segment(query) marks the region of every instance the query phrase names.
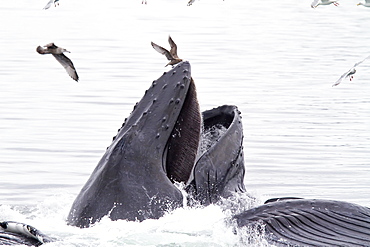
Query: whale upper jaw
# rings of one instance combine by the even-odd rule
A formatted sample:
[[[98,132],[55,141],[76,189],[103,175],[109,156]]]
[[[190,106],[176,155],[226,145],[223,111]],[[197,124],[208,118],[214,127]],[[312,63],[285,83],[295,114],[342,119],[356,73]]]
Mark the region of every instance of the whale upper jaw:
[[[69,224],[81,227],[86,227],[107,215],[112,219],[143,220],[149,218],[159,218],[170,209],[182,206],[183,198],[181,193],[173,183],[173,180],[187,179],[190,175],[192,168],[182,167],[182,163],[194,164],[199,140],[201,119],[194,84],[191,78],[191,68],[189,62],[182,62],[153,82],[140,101],[135,105],[134,109],[121,128],[111,144],[108,148],[90,177],[73,203],[68,219]],[[190,154],[185,156],[180,154],[170,155],[171,151],[180,147],[184,148],[182,152]],[[189,132],[181,126],[188,124],[188,118],[195,118],[189,122],[194,125]],[[176,168],[182,169],[180,173],[188,173],[184,178],[176,178]],[[186,144],[182,145],[185,136],[187,136]],[[192,112],[186,111],[190,107]],[[186,96],[192,94],[192,98]]]

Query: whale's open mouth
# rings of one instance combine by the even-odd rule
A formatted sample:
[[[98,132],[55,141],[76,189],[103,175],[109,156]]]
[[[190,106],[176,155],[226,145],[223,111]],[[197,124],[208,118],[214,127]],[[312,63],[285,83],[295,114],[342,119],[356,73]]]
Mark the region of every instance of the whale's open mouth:
[[[190,63],[185,61],[180,63],[175,67],[154,81],[124,123],[72,205],[68,220],[69,224],[81,227],[87,227],[107,215],[112,219],[143,220],[150,218],[158,218],[171,209],[182,206],[184,201],[182,192],[175,186],[173,182],[184,182],[188,187],[193,179],[193,187],[199,197],[207,197],[206,202],[212,202],[220,196],[226,195],[225,191],[235,191],[234,187],[242,181],[243,169],[241,144],[242,136],[241,124],[234,106],[225,106],[216,108],[203,115],[205,128],[219,124],[227,128],[227,137],[214,138],[217,143],[211,145],[201,156],[198,154],[201,130],[203,125],[194,82],[191,76]]]
[[[185,100],[177,120],[172,130],[172,132],[167,142],[163,157],[164,167],[168,178],[173,182],[187,182],[196,160],[201,130],[201,118],[194,81],[191,79]]]

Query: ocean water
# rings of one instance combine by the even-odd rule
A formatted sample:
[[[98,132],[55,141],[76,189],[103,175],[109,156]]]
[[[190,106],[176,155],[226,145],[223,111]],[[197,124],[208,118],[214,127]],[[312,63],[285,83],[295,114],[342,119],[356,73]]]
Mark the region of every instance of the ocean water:
[[[1,0],[0,7],[0,221],[13,220],[30,224],[59,241],[44,246],[243,246],[245,236],[235,235],[231,226],[225,220],[231,212],[215,205],[204,208],[185,208],[176,210],[160,219],[141,222],[112,221],[105,219],[92,228],[80,229],[66,225],[65,220],[73,201],[126,117],[151,83],[165,71],[166,58],[151,48],[150,41],[169,48],[167,40],[169,34],[178,45],[178,55],[191,63],[201,109],[205,110],[225,104],[237,105],[243,116],[245,165],[247,170],[245,180],[246,189],[261,203],[267,198],[289,196],[342,200],[370,207],[370,59],[359,66],[353,81],[345,80],[335,88],[333,83],[356,63],[370,54],[370,8],[356,6],[357,0],[342,1],[339,6],[320,6],[315,9],[310,8],[311,1],[294,1],[196,0],[190,7],[185,0],[149,0],[145,5],[139,0],[122,1],[60,0],[60,6],[42,10],[47,1],[35,0]],[[80,77],[79,83],[72,80],[58,62],[50,55],[41,56],[36,51],[36,47],[50,42],[67,49]],[[256,241],[251,245],[266,246],[264,240],[255,234]]]

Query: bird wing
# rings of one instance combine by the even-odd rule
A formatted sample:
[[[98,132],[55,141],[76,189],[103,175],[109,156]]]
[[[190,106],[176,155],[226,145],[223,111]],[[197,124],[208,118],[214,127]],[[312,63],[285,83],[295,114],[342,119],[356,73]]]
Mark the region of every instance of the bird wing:
[[[362,63],[367,59],[370,58],[370,55],[366,57],[362,60],[356,63],[355,64],[354,66],[345,73],[338,79],[336,83],[333,84],[333,86],[336,86],[340,84],[342,80],[348,76],[352,71],[354,75],[355,71],[356,73],[355,68]]]
[[[49,48],[47,49],[52,48],[52,49],[59,48],[53,43],[49,43],[50,44],[47,44],[43,47]]]
[[[170,53],[172,56],[172,57],[177,58],[178,58],[177,53],[177,46],[170,36],[169,35],[168,41],[170,45],[171,48]]]
[[[43,9],[45,9],[45,10],[50,8],[51,6],[54,2],[54,0],[50,0],[47,4]]]
[[[77,74],[76,70],[72,62],[68,57],[63,54],[52,54],[56,59],[65,69],[71,78],[78,82],[79,78]]]
[[[366,59],[370,58],[370,55],[366,57],[362,60],[356,63],[354,66],[355,67],[359,65],[365,61]],[[369,0],[369,1],[370,1],[370,0]]]
[[[311,4],[312,9],[313,8],[317,7],[320,0],[314,0]]]
[[[365,2],[370,4],[370,0],[365,0]]]
[[[347,77],[348,75],[352,70],[353,69],[355,68],[353,66],[352,68],[342,75],[341,76],[336,82],[332,85],[333,87],[339,85],[343,79]]]
[[[151,43],[152,47],[158,52],[161,54],[165,55],[168,60],[172,60],[173,58],[173,57],[170,52],[166,49],[152,42]]]

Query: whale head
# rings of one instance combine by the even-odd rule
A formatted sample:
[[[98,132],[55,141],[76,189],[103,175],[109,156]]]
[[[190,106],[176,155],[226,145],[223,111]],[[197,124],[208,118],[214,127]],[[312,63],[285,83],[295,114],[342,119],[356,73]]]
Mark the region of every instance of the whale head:
[[[244,166],[242,144],[243,135],[239,112],[235,106],[223,106],[203,113],[203,122],[199,109],[194,82],[191,76],[190,62],[182,62],[153,82],[142,98],[135,106],[133,111],[122,126],[72,205],[68,218],[68,224],[86,228],[106,215],[113,220],[123,219],[128,220],[136,220],[155,219],[160,217],[170,210],[183,205],[184,198],[181,191],[175,185],[176,181],[187,185],[189,194],[203,205],[215,202],[221,197],[227,197],[234,192],[244,192]],[[200,151],[199,144],[202,130],[207,131],[215,126],[222,126],[226,131],[218,138],[204,150]]]
[[[149,218],[159,218],[168,210],[182,205],[183,197],[180,191],[172,182],[187,182],[196,158],[201,128],[201,118],[194,83],[191,77],[191,68],[189,62],[182,62],[153,82],[140,101],[135,105],[134,109],[121,128],[111,144],[108,148],[73,204],[68,219],[69,224],[81,227],[86,227],[107,215],[113,220],[121,219],[134,220],[143,220]]]

